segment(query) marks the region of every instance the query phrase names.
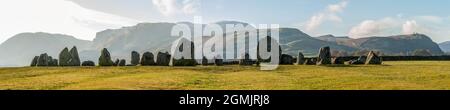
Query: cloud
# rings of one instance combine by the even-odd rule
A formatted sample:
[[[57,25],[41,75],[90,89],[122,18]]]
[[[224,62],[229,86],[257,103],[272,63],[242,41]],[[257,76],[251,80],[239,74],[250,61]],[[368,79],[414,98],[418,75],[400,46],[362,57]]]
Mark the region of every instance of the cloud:
[[[101,12],[84,8],[73,2],[64,0],[15,0],[11,1],[0,1],[0,12],[2,16],[0,20],[0,42],[2,42],[13,35],[24,32],[41,32],[58,33],[72,35],[78,38],[88,40],[92,40],[98,31],[110,28],[119,28],[123,26],[135,25],[139,21],[119,16]]]
[[[173,16],[179,14],[184,14],[189,15],[197,13],[200,6],[200,1],[198,0],[152,0],[153,5],[157,8],[159,12],[165,16]]]
[[[399,25],[397,20],[393,18],[388,17],[378,20],[367,20],[363,21],[359,24],[351,28],[351,29],[348,35],[352,38],[359,38],[375,36],[380,35],[388,35],[394,33],[391,31],[395,31],[395,28]]]
[[[308,22],[307,20],[306,27],[306,31],[311,32],[315,31],[323,22],[328,21],[338,22],[342,22],[342,18],[336,15],[339,13],[342,13],[347,5],[348,3],[349,2],[345,0],[336,4],[332,4],[328,6],[326,10],[315,15],[310,18]]]
[[[402,26],[402,30],[403,34],[413,34],[421,31],[424,32],[423,30],[424,30],[423,28],[419,26],[415,20],[409,20],[405,22]]]
[[[450,19],[446,20],[444,17],[434,16],[413,16],[411,17],[386,17],[382,19],[376,20],[365,20],[353,27],[351,29],[348,34],[350,38],[360,38],[376,36],[388,36],[402,34],[410,34],[419,33],[427,35],[433,39],[434,41],[439,42],[450,41],[450,36],[449,38],[450,32]]]

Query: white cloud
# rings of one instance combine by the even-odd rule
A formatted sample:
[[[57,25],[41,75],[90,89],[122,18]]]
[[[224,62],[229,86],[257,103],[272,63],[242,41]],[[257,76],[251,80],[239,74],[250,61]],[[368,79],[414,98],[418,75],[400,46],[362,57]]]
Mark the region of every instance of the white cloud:
[[[351,38],[361,38],[375,36],[388,36],[402,34],[408,34],[419,33],[427,35],[435,41],[440,42],[449,41],[450,39],[449,34],[450,36],[450,19],[445,21],[445,18],[437,16],[414,16],[412,17],[405,17],[407,18],[401,17],[388,17],[378,20],[366,20],[351,28],[348,34]]]
[[[403,34],[412,34],[417,33],[422,30],[423,30],[422,27],[419,26],[415,20],[409,20],[405,22],[402,26],[402,30]]]
[[[366,20],[362,22],[356,26],[352,27],[348,35],[352,38],[359,38],[375,36],[383,35],[387,35],[392,34],[396,27],[399,25],[397,20],[389,17],[378,20]]]
[[[58,33],[72,35],[81,39],[90,40],[95,37],[96,32],[110,28],[118,28],[124,26],[133,25],[139,22],[135,20],[127,18],[92,10],[84,8],[73,2],[62,0],[13,0],[11,1],[0,1],[0,8],[1,17],[0,22],[0,42],[2,42],[13,35],[24,32],[41,32]]]
[[[153,5],[159,10],[159,12],[165,16],[171,16],[179,14],[186,14],[188,15],[197,13],[200,6],[200,1],[198,0],[152,0]]]
[[[328,21],[338,22],[342,22],[342,18],[336,15],[339,13],[342,13],[346,6],[347,6],[348,2],[345,0],[339,3],[330,5],[327,8],[324,12],[321,12],[311,17],[307,22],[305,27],[306,31],[311,32],[311,33],[315,31],[323,22]]]

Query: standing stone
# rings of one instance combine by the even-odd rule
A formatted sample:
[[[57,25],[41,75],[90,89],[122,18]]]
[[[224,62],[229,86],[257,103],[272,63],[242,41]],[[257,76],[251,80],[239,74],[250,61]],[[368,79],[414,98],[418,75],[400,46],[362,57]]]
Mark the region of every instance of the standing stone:
[[[92,61],[83,61],[81,65],[84,66],[95,66],[95,63]]]
[[[62,66],[71,66],[69,65],[71,58],[72,60],[72,57],[67,47],[66,47],[60,52],[59,57],[59,65]]]
[[[142,66],[146,66],[155,65],[154,57],[153,53],[149,52],[145,52],[142,56],[141,60],[141,64]]]
[[[245,53],[243,57],[243,59],[242,57],[239,61],[239,65],[248,66],[249,65],[253,65],[249,55],[248,53]]]
[[[305,64],[304,63],[305,61],[304,56],[302,52],[299,52],[297,57],[297,61],[296,64],[299,65]]]
[[[106,48],[104,48],[103,50],[102,48],[101,55],[99,58],[99,66],[113,66],[113,63],[111,59],[111,55],[110,54]]]
[[[370,64],[377,65],[381,65],[382,64],[382,60],[380,56],[379,58],[378,54],[377,56],[374,51],[370,51],[367,57],[365,64],[368,65],[372,65]]]
[[[113,62],[113,66],[118,66],[120,61],[121,60],[117,59]]]
[[[334,57],[336,58],[332,58],[332,64],[344,64],[345,62],[345,60],[341,57]]]
[[[166,53],[158,52],[156,60],[156,64],[159,66],[169,66],[170,59],[171,55],[167,52]]]
[[[38,59],[37,62],[37,66],[48,66],[48,60],[49,62],[47,53],[43,53],[45,54],[41,54]]]
[[[71,59],[69,63],[70,66],[80,66],[81,64],[81,63],[78,53],[76,46],[74,46],[71,50],[70,48],[70,53]]]
[[[32,61],[30,65],[31,67],[36,66],[37,66],[37,61],[38,63],[39,56],[35,56]]]
[[[118,65],[119,66],[126,66],[126,60],[125,59],[121,59]]]
[[[223,60],[219,54],[218,57],[217,55],[214,59],[214,62],[215,66],[223,66]]]
[[[140,54],[138,52],[134,51],[132,51],[131,56],[131,65],[135,65],[134,66],[139,64],[140,56]]]
[[[51,66],[58,66],[58,59],[52,59],[52,63],[48,65]]]
[[[294,58],[291,56],[286,54],[282,54],[281,56],[280,63],[282,65],[291,65],[295,62],[293,62]]]
[[[331,56],[330,47],[326,46],[328,47],[324,47],[320,49],[317,61],[317,65],[327,65],[332,63],[331,60]]]

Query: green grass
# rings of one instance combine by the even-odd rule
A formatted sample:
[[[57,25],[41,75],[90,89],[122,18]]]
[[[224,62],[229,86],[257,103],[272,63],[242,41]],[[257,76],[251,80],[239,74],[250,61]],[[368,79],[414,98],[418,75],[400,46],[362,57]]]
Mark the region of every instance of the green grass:
[[[35,67],[7,68],[0,68],[0,89],[7,90],[114,90],[224,90],[326,90],[421,90],[425,89],[440,90],[450,90],[450,61],[413,61],[411,62],[384,62],[384,65],[378,66],[307,66],[299,65],[282,66],[278,69],[273,71],[260,71],[258,67],[227,66],[219,67],[214,66],[182,67],[75,67],[51,67],[47,68]]]

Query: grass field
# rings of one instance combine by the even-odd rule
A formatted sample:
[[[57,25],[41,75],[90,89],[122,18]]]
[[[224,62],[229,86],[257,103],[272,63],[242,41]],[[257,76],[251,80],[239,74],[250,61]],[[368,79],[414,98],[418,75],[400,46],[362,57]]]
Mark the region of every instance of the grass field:
[[[0,89],[25,90],[224,90],[326,90],[420,90],[427,89],[450,90],[450,61],[413,61],[411,62],[384,62],[384,65],[378,66],[336,66],[332,67],[320,66],[299,66],[295,65],[285,66],[281,66],[278,70],[272,71],[260,71],[258,67],[227,66],[219,67],[214,66],[182,67],[76,67],[51,67],[47,68],[35,67],[9,68],[0,68]]]

